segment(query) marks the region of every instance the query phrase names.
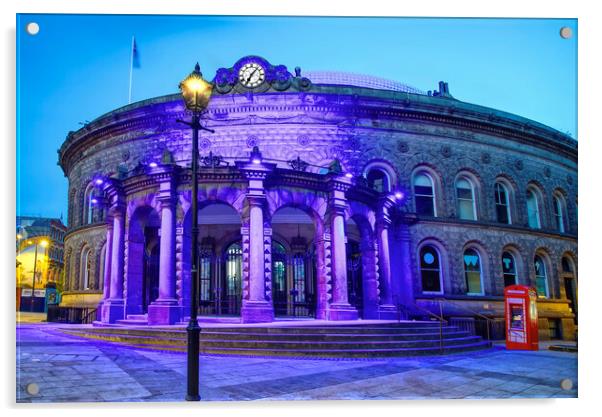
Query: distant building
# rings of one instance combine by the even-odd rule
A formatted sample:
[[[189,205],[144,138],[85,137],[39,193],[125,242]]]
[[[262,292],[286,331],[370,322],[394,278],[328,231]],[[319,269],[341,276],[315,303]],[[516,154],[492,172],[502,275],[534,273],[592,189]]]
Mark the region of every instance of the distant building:
[[[400,83],[363,75],[333,72],[292,72],[251,55],[215,73],[213,98],[202,121],[216,132],[200,136],[199,208],[200,310],[202,315],[240,317],[242,322],[272,321],[276,317],[300,317],[330,320],[406,318],[429,308],[438,314],[440,301],[445,318],[503,317],[503,292],[505,285],[522,284],[537,288],[541,337],[574,337],[577,306],[577,142],[563,133],[523,117],[461,101],[451,96],[447,83],[441,82],[436,92],[424,92]],[[65,244],[66,282],[65,305],[102,303],[102,321],[110,323],[146,320],[150,324],[173,324],[189,315],[191,230],[191,129],[175,120],[189,117],[178,94],[138,102],[103,115],[76,132],[70,133],[59,151],[59,162],[69,181],[69,230]]]
[[[31,288],[33,283],[34,266],[36,242],[38,246],[36,273],[36,288],[41,289],[49,282],[56,282],[60,288],[64,265],[64,240],[67,228],[60,219],[29,216],[17,216],[16,223],[17,287],[26,288]],[[39,243],[43,240],[47,241],[49,245],[45,248]]]

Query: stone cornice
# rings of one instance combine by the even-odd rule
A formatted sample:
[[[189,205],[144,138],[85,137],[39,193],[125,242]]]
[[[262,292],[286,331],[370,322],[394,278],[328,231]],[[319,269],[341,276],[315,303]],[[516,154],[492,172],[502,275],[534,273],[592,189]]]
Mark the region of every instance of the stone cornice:
[[[228,125],[234,121],[228,119],[231,114],[249,114],[290,113],[307,116],[308,111],[323,114],[343,114],[349,117],[373,119],[377,126],[365,126],[375,129],[386,128],[387,120],[413,120],[466,129],[525,142],[531,145],[564,152],[576,159],[577,142],[564,134],[539,123],[508,113],[447,98],[426,96],[417,94],[353,87],[314,86],[308,93],[288,92],[256,94],[257,99],[252,99],[246,103],[238,103],[235,99],[245,100],[245,95],[224,95],[215,97],[206,117],[213,127]],[[81,156],[82,150],[95,145],[98,141],[145,128],[154,132],[163,129],[185,129],[176,126],[175,119],[185,115],[179,95],[169,95],[133,104],[100,117],[76,132],[72,132],[59,150],[59,163],[66,172]],[[314,124],[338,125],[336,120],[320,119],[308,116]],[[142,138],[156,133],[146,131],[129,139]],[[262,103],[263,99],[271,99],[277,97],[276,103]],[[277,123],[277,117],[265,123]],[[244,119],[243,124],[253,124]]]
[[[542,237],[565,240],[577,244],[577,235],[566,233],[561,234],[550,230],[542,229],[533,229],[525,226],[513,225],[506,225],[494,222],[460,220],[455,218],[448,218],[430,217],[428,218],[417,216],[415,221],[409,226],[416,225],[421,225],[430,224],[440,226],[451,226],[474,228],[481,230],[491,229],[502,230],[507,232],[518,233],[527,236],[535,236]]]

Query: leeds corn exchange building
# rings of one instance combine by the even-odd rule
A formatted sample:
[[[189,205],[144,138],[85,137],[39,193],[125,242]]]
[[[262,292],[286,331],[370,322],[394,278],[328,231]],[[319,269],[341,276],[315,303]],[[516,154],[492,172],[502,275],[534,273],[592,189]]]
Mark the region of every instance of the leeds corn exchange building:
[[[215,73],[213,95],[201,122],[216,133],[202,132],[199,142],[199,312],[202,316],[239,317],[241,322],[265,322],[288,317],[331,320],[392,319],[429,309],[442,310],[445,317],[503,317],[503,287],[517,283],[537,288],[541,336],[574,338],[577,315],[577,142],[563,133],[523,117],[457,100],[450,93],[447,83],[440,82],[438,90],[425,92],[397,82],[369,76],[339,72],[308,72],[272,64],[260,57],[249,56]],[[76,132],[70,132],[59,151],[59,162],[69,182],[69,230],[65,240],[65,306],[99,305],[101,322],[171,324],[183,322],[189,314],[191,233],[191,130],[175,120],[188,118],[180,94],[141,101],[103,115]]]

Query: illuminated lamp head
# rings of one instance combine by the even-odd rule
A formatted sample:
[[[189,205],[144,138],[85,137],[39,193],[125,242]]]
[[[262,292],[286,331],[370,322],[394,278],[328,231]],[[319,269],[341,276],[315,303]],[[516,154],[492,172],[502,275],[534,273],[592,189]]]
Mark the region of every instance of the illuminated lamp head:
[[[155,168],[159,165],[157,163],[153,161],[154,162],[151,162],[147,165],[151,168]]]
[[[193,72],[188,75],[179,85],[180,90],[187,109],[194,112],[201,112],[208,106],[213,87],[214,86],[203,79],[199,64],[197,63]]]
[[[254,146],[250,155],[250,159],[253,164],[261,164],[262,160],[262,155],[260,151],[259,150],[258,146]]]

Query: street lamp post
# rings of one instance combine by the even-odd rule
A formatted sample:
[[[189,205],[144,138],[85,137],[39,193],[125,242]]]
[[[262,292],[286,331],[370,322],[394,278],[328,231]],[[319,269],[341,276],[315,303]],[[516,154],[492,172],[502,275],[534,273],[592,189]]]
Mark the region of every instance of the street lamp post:
[[[187,328],[187,401],[199,401],[199,371],[200,329],[197,318],[198,302],[198,273],[199,269],[197,253],[198,239],[198,184],[197,180],[198,162],[198,138],[199,130],[204,130],[213,133],[213,130],[203,127],[200,123],[201,114],[207,107],[211,94],[213,86],[204,80],[200,71],[198,62],[193,72],[181,82],[179,86],[187,109],[193,113],[191,122],[177,120],[192,128],[193,133],[192,142],[192,204],[191,208],[192,212],[191,273],[192,284],[190,297],[191,301],[190,319]]]
[[[38,244],[39,242],[45,249],[48,245],[48,241],[47,240],[43,240],[41,241],[36,241],[35,245],[34,264],[33,272],[32,287],[32,293],[30,307],[30,312],[34,312],[35,290],[36,281],[37,267]]]

